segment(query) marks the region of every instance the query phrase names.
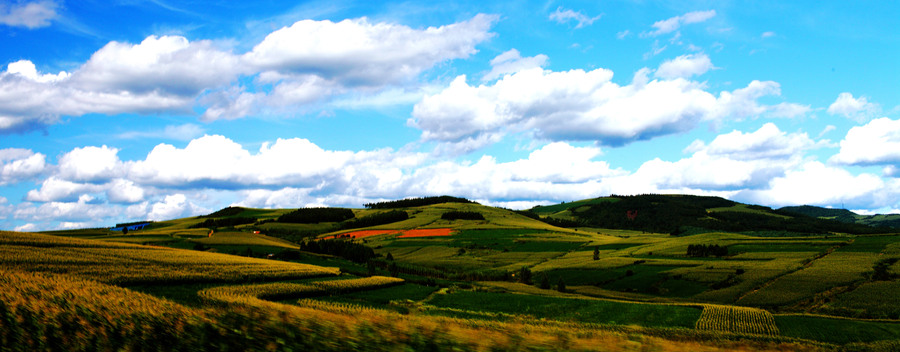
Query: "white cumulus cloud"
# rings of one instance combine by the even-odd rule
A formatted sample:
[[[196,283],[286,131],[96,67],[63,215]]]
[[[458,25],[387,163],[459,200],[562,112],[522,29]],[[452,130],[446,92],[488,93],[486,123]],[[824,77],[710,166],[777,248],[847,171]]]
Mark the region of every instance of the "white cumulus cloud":
[[[684,78],[686,79],[696,75],[701,75],[714,68],[713,64],[707,55],[702,53],[683,55],[671,60],[668,60],[661,64],[655,73],[656,76],[665,79]]]
[[[490,61],[492,68],[489,73],[482,77],[482,81],[490,81],[498,78],[506,74],[514,73],[522,70],[539,67],[544,67],[548,61],[548,57],[542,53],[532,57],[522,57],[519,51],[514,48],[499,55]]]
[[[339,22],[303,20],[273,32],[244,56],[244,61],[265,70],[277,71],[286,74],[311,74],[330,80],[337,80],[346,85],[380,86],[386,83],[406,80],[438,63],[452,59],[468,57],[476,52],[475,45],[493,36],[488,30],[499,17],[492,15],[478,14],[470,20],[443,26],[415,29],[403,25],[388,23],[372,23],[366,18],[350,19]]]
[[[840,151],[828,160],[832,163],[846,165],[900,165],[900,120],[894,120],[887,118],[880,118],[871,121],[865,125],[851,128],[845,137],[840,143]]]
[[[572,21],[578,22],[575,28],[581,28],[585,26],[589,26],[602,17],[602,14],[594,17],[590,17],[580,12],[574,11],[570,9],[563,9],[562,7],[558,7],[554,12],[549,15],[549,19],[561,24],[563,24]]]
[[[881,112],[881,109],[879,105],[868,101],[866,97],[854,98],[852,94],[848,92],[844,92],[839,94],[838,98],[828,107],[827,112],[833,115],[840,115],[858,122],[864,122]]]
[[[37,177],[46,171],[47,167],[46,160],[46,156],[40,153],[36,153],[28,149],[14,148],[0,149],[0,186],[17,183]]]
[[[24,27],[30,29],[34,29],[49,26],[52,20],[58,17],[57,9],[60,7],[55,1],[46,1],[10,2],[0,3],[0,24],[13,27]]]
[[[652,26],[654,30],[648,33],[649,36],[655,36],[675,32],[683,25],[688,24],[703,22],[710,19],[716,15],[716,10],[708,10],[706,11],[697,11],[685,13],[684,15],[672,17],[665,20],[661,20],[654,23]]]
[[[422,129],[422,140],[435,141],[461,146],[462,151],[472,150],[494,142],[506,133],[529,132],[538,138],[556,141],[588,140],[615,146],[663,135],[686,131],[705,121],[714,121],[725,118],[741,118],[769,113],[774,108],[759,103],[758,99],[764,96],[776,96],[780,94],[780,84],[769,81],[753,81],[747,87],[720,93],[718,97],[707,91],[704,84],[679,78],[668,80],[649,80],[644,69],[638,72],[630,85],[621,86],[611,81],[613,73],[605,68],[591,71],[575,70],[556,72],[534,68],[520,71],[503,77],[491,85],[469,86],[465,76],[458,76],[444,91],[427,96],[415,105],[408,125]]]
[[[91,146],[80,148],[76,148],[60,157],[59,162],[59,175],[62,179],[84,182],[102,183],[120,175],[123,172],[121,160],[117,157],[118,149],[108,147],[104,145],[101,147],[95,147]]]

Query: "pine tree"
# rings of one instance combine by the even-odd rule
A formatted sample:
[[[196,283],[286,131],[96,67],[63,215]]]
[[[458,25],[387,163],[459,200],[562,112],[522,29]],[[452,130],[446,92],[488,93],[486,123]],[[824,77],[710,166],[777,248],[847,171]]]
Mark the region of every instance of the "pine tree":
[[[544,273],[541,273],[538,280],[539,281],[539,285],[538,287],[542,289],[550,289],[551,287],[550,281],[548,276]]]

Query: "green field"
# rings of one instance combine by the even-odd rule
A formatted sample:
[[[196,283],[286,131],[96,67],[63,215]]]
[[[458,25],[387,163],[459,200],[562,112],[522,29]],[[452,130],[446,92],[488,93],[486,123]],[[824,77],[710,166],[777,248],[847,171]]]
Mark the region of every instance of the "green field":
[[[752,335],[752,348],[815,350],[820,347],[887,348],[900,341],[900,309],[900,235],[783,232],[784,237],[754,236],[752,231],[698,231],[676,235],[623,228],[580,227],[562,229],[508,210],[469,203],[446,203],[399,209],[409,215],[407,220],[352,230],[396,230],[364,239],[332,238],[346,231],[341,223],[293,224],[274,221],[291,210],[235,208],[212,214],[212,218],[254,218],[257,222],[222,228],[190,228],[210,217],[196,217],[156,222],[146,229],[126,233],[95,229],[52,232],[54,236],[0,232],[0,271],[6,273],[0,299],[19,323],[35,317],[45,326],[64,326],[69,313],[28,314],[41,306],[44,312],[93,312],[92,318],[110,310],[129,319],[154,316],[148,326],[176,326],[191,335],[210,326],[229,326],[243,332],[248,321],[259,321],[255,332],[294,347],[284,333],[300,336],[308,332],[347,342],[341,349],[369,346],[372,341],[413,350],[427,349],[428,341],[441,340],[441,346],[468,346],[460,349],[505,350],[524,343],[530,349],[590,349],[603,341],[640,341],[643,350],[667,350],[670,344],[699,343],[712,350],[747,349],[743,334],[763,331],[766,336]],[[151,343],[123,320],[109,318],[113,325],[97,323],[86,334],[123,334],[115,349],[131,349],[127,343]],[[605,198],[534,208],[538,214],[571,218],[619,198]],[[736,204],[707,211],[791,219],[761,207]],[[86,287],[105,297],[78,307],[56,306],[71,289],[93,298]],[[399,238],[397,233],[407,229],[452,229],[448,237]],[[120,302],[128,295],[169,315],[159,316],[146,313]],[[485,220],[442,220],[441,214],[452,211],[481,213]],[[725,255],[689,255],[688,249],[700,246],[726,248]],[[37,341],[50,335],[27,325],[14,334],[39,333],[20,341]],[[49,295],[30,304],[37,291],[22,291],[33,280]],[[375,209],[353,209],[357,218],[388,211]],[[512,338],[520,328],[533,332],[521,341]],[[204,336],[185,340],[205,344]],[[371,333],[372,326],[386,329],[383,333]],[[106,306],[103,300],[118,302],[116,308]],[[325,326],[352,326],[333,331]],[[43,349],[30,343],[21,349]]]
[[[438,307],[459,309],[467,311],[502,313],[516,315],[523,315],[565,321],[575,321],[585,323],[629,325],[637,325],[655,327],[677,327],[692,328],[702,312],[699,308],[665,305],[643,304],[596,300],[550,297],[504,293],[463,291],[458,291],[449,294],[437,295],[429,303]]]

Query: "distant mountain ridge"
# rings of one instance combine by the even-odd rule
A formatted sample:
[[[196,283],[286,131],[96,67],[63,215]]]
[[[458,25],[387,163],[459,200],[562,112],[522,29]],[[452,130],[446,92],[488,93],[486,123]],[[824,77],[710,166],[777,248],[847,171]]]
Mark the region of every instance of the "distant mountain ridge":
[[[646,194],[627,196],[615,195],[533,208],[528,211],[544,218],[568,222],[570,227],[589,227],[646,231],[676,235],[686,235],[714,231],[748,233],[767,236],[801,236],[815,234],[842,233],[860,234],[883,232],[875,227],[884,226],[889,222],[871,220],[848,211],[836,211],[832,209],[812,207],[806,208],[802,207],[776,210],[763,206],[739,203],[719,197],[683,195]]]
[[[837,209],[806,205],[801,206],[793,206],[783,207],[777,210],[784,212],[804,215],[822,219],[828,219],[846,223],[861,224],[876,227],[900,228],[900,214],[889,214],[861,215],[845,209]]]

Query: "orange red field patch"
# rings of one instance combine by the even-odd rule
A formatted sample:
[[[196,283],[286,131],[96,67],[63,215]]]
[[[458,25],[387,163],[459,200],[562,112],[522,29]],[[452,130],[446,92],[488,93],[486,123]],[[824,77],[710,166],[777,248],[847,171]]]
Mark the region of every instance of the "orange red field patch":
[[[403,235],[399,236],[399,238],[431,237],[446,236],[451,236],[452,229],[448,228],[441,228],[437,229],[419,229],[409,230],[403,231]]]
[[[327,237],[328,238],[350,238],[359,239],[372,236],[394,233],[400,232],[396,230],[361,230],[359,231],[354,231]]]

